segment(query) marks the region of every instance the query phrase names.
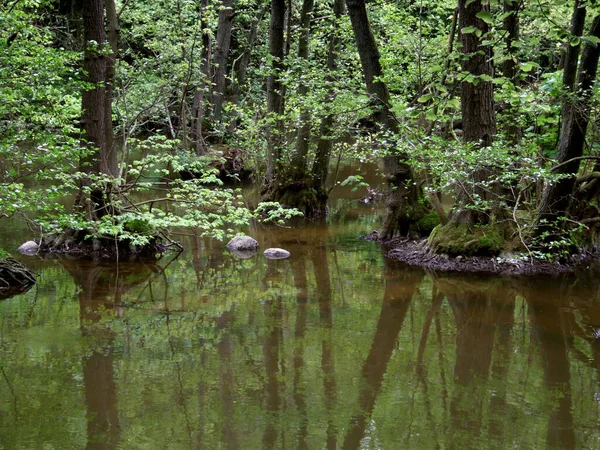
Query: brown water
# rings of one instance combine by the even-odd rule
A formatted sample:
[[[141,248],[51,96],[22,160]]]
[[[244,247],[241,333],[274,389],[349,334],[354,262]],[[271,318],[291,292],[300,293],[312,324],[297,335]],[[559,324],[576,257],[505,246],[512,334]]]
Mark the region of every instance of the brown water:
[[[359,448],[376,449],[503,449],[507,448],[600,449],[600,320],[600,285],[595,273],[551,278],[475,277],[430,273],[386,260],[376,244],[355,239],[378,226],[371,210],[354,202],[336,201],[327,224],[307,224],[301,228],[252,229],[248,231],[265,246],[282,246],[293,253],[289,260],[269,261],[259,255],[247,260],[235,259],[220,243],[191,236],[180,237],[187,251],[176,259],[171,255],[155,263],[93,263],[67,259],[24,258],[39,274],[39,284],[24,295],[0,302],[0,449],[76,449],[80,448],[165,449]],[[22,237],[17,233],[5,233],[3,246]]]

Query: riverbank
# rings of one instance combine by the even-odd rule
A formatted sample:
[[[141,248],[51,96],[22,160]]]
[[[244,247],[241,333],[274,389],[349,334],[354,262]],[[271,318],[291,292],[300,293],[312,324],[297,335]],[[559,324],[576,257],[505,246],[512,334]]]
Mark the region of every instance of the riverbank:
[[[433,253],[427,245],[427,239],[415,240],[399,239],[383,242],[368,236],[364,239],[377,241],[386,251],[386,256],[394,260],[413,266],[417,266],[432,270],[465,273],[481,273],[505,275],[555,275],[574,272],[576,270],[588,268],[595,259],[591,253],[584,253],[573,256],[570,263],[550,262],[530,257],[525,254],[507,253],[496,257],[482,256],[465,256],[451,257],[447,255]]]

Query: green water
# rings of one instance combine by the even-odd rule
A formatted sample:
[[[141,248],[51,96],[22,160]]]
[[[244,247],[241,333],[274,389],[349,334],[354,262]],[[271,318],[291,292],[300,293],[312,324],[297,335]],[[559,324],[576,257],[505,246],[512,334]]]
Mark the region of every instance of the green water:
[[[176,259],[173,254],[155,263],[96,263],[67,259],[21,258],[39,274],[37,285],[28,293],[0,302],[0,449],[294,449],[355,448],[378,449],[600,449],[600,338],[594,336],[600,325],[600,284],[594,273],[550,278],[469,277],[426,272],[387,261],[378,245],[355,238],[378,227],[369,207],[340,202],[325,224],[308,224],[300,228],[250,229],[263,248],[280,245],[293,253],[289,260],[268,261],[260,254],[247,260],[236,259],[219,243],[181,235],[186,251]],[[4,247],[23,237],[18,233],[3,232]]]

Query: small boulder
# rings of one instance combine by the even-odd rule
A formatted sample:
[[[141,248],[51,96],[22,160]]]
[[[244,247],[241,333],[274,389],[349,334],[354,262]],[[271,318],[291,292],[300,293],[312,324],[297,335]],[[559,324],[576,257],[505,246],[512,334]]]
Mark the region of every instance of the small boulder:
[[[249,252],[253,252],[257,250],[259,246],[258,242],[254,239],[248,236],[237,236],[232,239],[229,242],[226,246],[230,251],[234,252],[243,252],[245,253]]]
[[[284,259],[290,257],[290,252],[286,250],[279,248],[268,248],[263,253],[266,258],[271,259]]]
[[[31,240],[24,243],[20,246],[19,245],[18,250],[21,254],[32,255],[37,253],[39,249],[39,245],[34,241]]]

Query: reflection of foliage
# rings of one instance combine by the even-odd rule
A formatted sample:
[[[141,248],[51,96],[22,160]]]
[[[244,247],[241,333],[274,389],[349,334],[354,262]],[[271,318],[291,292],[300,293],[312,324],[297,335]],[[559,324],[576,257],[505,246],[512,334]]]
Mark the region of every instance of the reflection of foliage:
[[[294,246],[290,260],[269,262],[259,256],[246,260],[235,259],[209,239],[185,243],[192,252],[154,269],[137,264],[68,266],[78,285],[56,263],[45,263],[37,290],[0,304],[0,361],[9,382],[0,381],[0,443],[8,448],[27,447],[26,435],[58,448],[85,447],[87,402],[82,391],[93,390],[82,377],[81,361],[91,356],[110,361],[118,399],[111,407],[118,411],[121,446],[220,448],[234,436],[248,448],[262,448],[266,430],[273,425],[280,436],[276,446],[294,445],[302,436],[303,423],[308,423],[305,438],[310,448],[323,448],[329,424],[340,446],[365,388],[361,380],[381,313],[385,285],[394,287],[386,298],[391,306],[404,295],[403,267],[394,267],[382,278],[381,252],[372,242],[351,241],[342,233],[324,242],[308,240],[308,230],[290,232],[305,244]],[[560,402],[555,391],[546,387],[544,367],[550,361],[542,350],[549,344],[540,323],[532,323],[532,291],[518,282],[426,276],[410,303],[399,336],[388,336],[395,344],[384,374],[364,436],[382,448],[431,448],[441,443],[446,446],[469,441],[481,448],[502,448],[513,445],[539,447],[546,439],[548,415]],[[570,369],[585,381],[570,384],[578,444],[590,442],[582,430],[596,419],[588,414],[594,408],[595,372],[588,359],[569,356]],[[585,329],[594,304],[584,292],[562,292],[557,282],[546,283],[558,300],[545,302],[546,313],[563,314],[567,324],[574,307],[564,305],[584,305],[576,321]],[[277,411],[265,412],[265,390],[271,374],[280,397]],[[470,353],[474,364],[458,368],[465,342],[478,348]],[[430,332],[420,360],[420,376],[416,365],[424,328]],[[266,354],[276,356],[275,373],[266,373]],[[575,347],[590,357],[588,340],[579,337]],[[320,277],[327,272],[332,289],[329,298]],[[330,372],[324,372],[324,348],[331,356]],[[432,300],[432,289],[443,295],[439,304]],[[483,424],[481,428],[468,429],[475,419]],[[510,287],[524,296],[510,298]],[[458,373],[473,375],[467,384]],[[71,417],[57,426],[55,417]],[[335,253],[325,249],[330,245],[337,247]],[[369,230],[369,222],[356,226]],[[299,280],[306,277],[306,290]]]

